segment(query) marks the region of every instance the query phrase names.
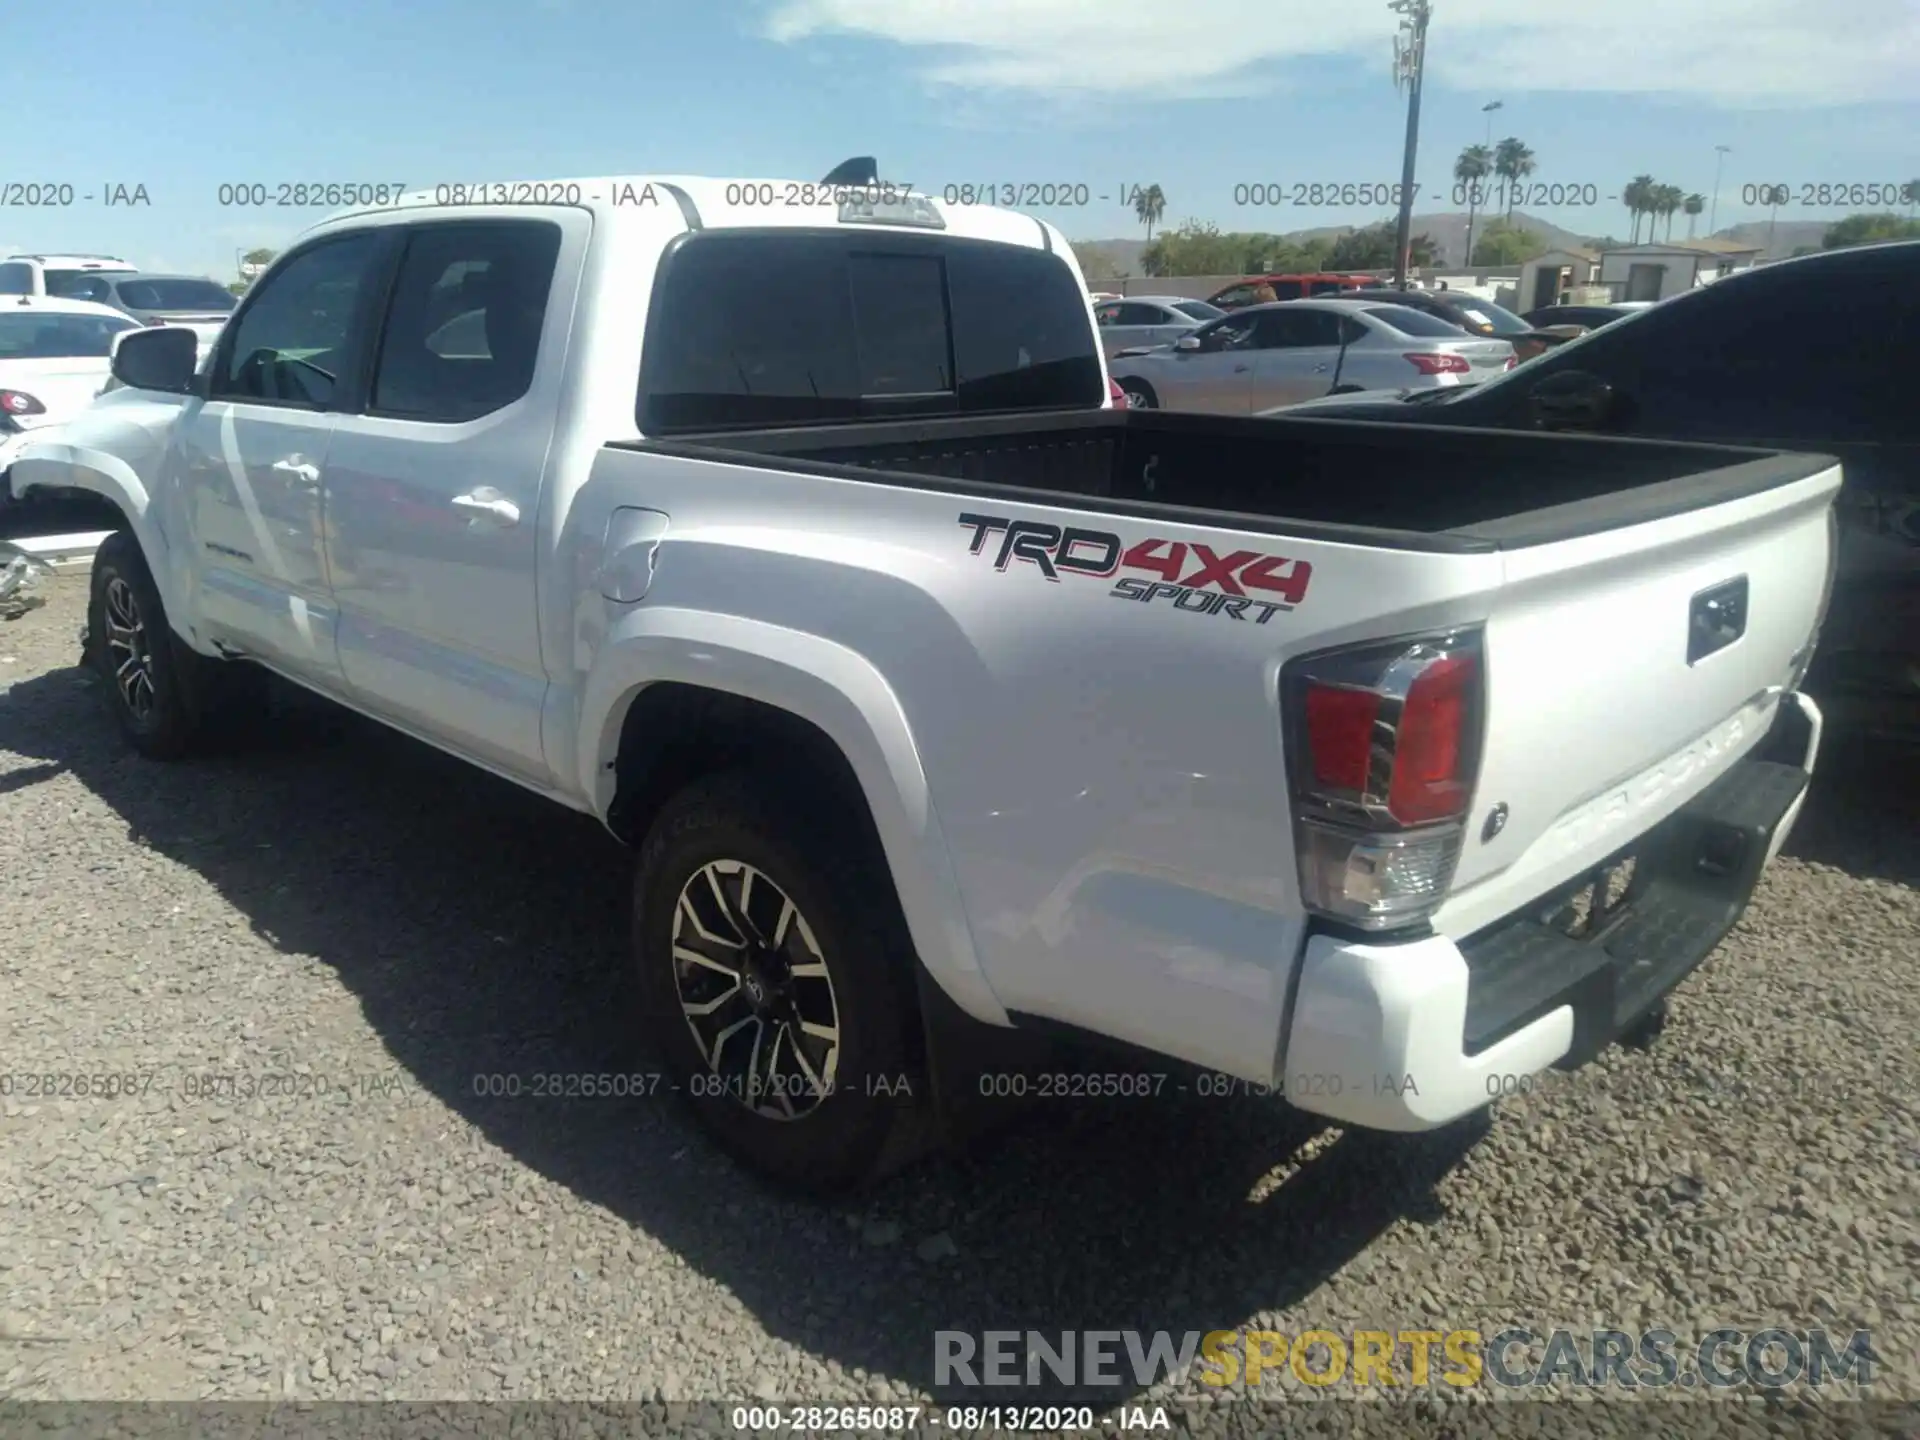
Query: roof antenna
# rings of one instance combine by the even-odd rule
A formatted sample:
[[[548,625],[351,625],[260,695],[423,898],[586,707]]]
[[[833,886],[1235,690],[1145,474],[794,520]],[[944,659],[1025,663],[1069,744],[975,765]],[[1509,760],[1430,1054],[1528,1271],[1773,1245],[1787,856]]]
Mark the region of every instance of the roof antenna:
[[[821,183],[825,185],[843,185],[850,186],[878,184],[877,160],[870,156],[857,156],[843,162],[829,173]]]

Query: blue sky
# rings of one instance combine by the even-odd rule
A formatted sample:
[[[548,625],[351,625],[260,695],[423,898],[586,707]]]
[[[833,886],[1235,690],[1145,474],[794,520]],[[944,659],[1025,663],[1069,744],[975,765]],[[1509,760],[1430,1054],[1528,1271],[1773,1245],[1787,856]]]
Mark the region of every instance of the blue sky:
[[[579,0],[256,0],[243,4],[90,0],[81,13],[35,0],[10,0],[5,31],[7,141],[0,181],[72,184],[71,208],[0,206],[0,249],[115,252],[143,267],[233,275],[236,248],[280,245],[327,212],[220,205],[223,182],[441,182],[671,172],[814,179],[849,154],[878,154],[884,175],[939,193],[946,184],[1036,182],[1088,186],[1088,205],[1042,211],[1075,239],[1138,235],[1121,187],[1158,181],[1168,198],[1167,223],[1197,216],[1231,228],[1287,230],[1384,218],[1383,208],[1236,208],[1235,185],[1397,182],[1405,110],[1388,77],[1394,18],[1382,0],[723,0],[705,4]],[[1520,135],[1539,157],[1535,181],[1598,187],[1600,207],[1533,210],[1582,233],[1626,233],[1627,216],[1609,197],[1641,170],[1689,190],[1712,190],[1717,144],[1731,145],[1719,191],[1720,226],[1767,213],[1741,199],[1752,183],[1900,183],[1920,175],[1920,4],[1900,0],[1605,0],[1580,6],[1536,0],[1435,0],[1420,170],[1423,195],[1446,188],[1453,155],[1486,135],[1481,105],[1500,99],[1493,136]],[[150,205],[108,208],[99,199],[111,184],[146,187]],[[1834,219],[1854,206],[1799,206],[1797,192],[1779,219]]]

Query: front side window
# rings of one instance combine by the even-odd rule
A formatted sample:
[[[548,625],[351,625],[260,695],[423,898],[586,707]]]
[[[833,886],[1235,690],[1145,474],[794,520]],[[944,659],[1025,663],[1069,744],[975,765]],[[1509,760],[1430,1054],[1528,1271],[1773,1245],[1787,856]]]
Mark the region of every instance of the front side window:
[[[1060,257],[1036,250],[969,240],[789,232],[775,236],[713,232],[684,240],[663,265],[647,333],[637,419],[643,433],[658,434],[742,426],[819,423],[870,416],[1099,406],[1104,391],[1094,333],[1088,325],[1085,295]],[[764,283],[771,273],[783,277],[776,288]]]
[[[125,330],[143,328],[126,317],[64,314],[22,310],[10,313],[0,312],[0,361],[60,358],[106,358],[110,353],[112,336]]]
[[[209,397],[321,407],[331,403],[347,356],[353,320],[363,301],[381,249],[380,238],[371,232],[320,243],[285,263],[257,289],[245,311],[234,321],[210,382]]]
[[[375,414],[454,423],[482,416],[523,396],[531,387],[561,239],[559,227],[544,221],[490,221],[419,227],[411,231],[394,286],[373,376],[370,405]]]

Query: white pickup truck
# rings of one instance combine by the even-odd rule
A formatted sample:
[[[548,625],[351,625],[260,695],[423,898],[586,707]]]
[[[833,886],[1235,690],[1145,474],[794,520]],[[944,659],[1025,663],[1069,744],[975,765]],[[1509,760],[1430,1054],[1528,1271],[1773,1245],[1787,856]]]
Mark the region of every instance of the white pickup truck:
[[[1837,464],[1823,457],[1557,435],[1113,410],[1082,274],[1058,231],[1025,215],[864,188],[658,176],[435,195],[329,219],[290,247],[255,285],[198,371],[187,331],[131,332],[116,348],[117,389],[14,465],[12,485],[88,489],[122,517],[93,568],[88,647],[128,741],[153,758],[181,757],[260,709],[262,667],[582,812],[636,848],[633,986],[657,1054],[716,1137],[758,1169],[800,1186],[841,1187],[873,1175],[915,1123],[994,1085],[977,1058],[1020,1032],[1097,1036],[1226,1075],[1343,1123],[1404,1132],[1442,1125],[1546,1066],[1574,1067],[1643,1021],[1734,924],[1798,812],[1818,745],[1820,714],[1800,693],[1829,586]]]

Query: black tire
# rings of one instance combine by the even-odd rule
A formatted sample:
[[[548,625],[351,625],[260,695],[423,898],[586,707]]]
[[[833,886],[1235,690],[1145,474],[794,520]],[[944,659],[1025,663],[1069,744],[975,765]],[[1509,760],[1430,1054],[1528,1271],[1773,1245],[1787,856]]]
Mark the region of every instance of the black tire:
[[[1126,395],[1130,409],[1159,409],[1157,394],[1148,382],[1135,378],[1125,378],[1118,382]]]
[[[101,544],[92,564],[88,627],[88,657],[104,683],[108,706],[120,731],[134,750],[152,760],[176,760],[231,738],[265,704],[264,675],[253,667],[210,659],[193,651],[174,634],[157,588],[137,542],[127,531],[117,531]]]
[[[679,1091],[710,1135],[747,1167],[789,1188],[826,1196],[857,1187],[879,1174],[897,1127],[913,1124],[915,1097],[924,1096],[913,973],[914,957],[889,874],[863,816],[848,816],[845,798],[801,795],[753,772],[731,772],[694,783],[664,805],[641,848],[636,871],[633,947],[641,1019]],[[720,933],[718,900],[736,905],[743,887],[749,888],[747,924],[728,919],[738,937],[775,938],[784,897],[806,924],[787,924],[782,946],[749,947],[730,989],[724,972],[675,959],[676,928],[704,954],[733,955],[698,936],[680,907],[685,892],[708,933]],[[797,1044],[822,1079],[827,1061],[817,1032],[801,1037],[796,1017],[825,1024],[819,977],[791,975],[791,965],[823,963],[837,1044],[828,1092],[820,1099],[794,1063],[754,1094],[735,1071],[742,1041],[777,1067],[784,1032],[789,1060]],[[752,966],[786,967],[791,978],[761,985]],[[725,1041],[717,1033],[751,1012],[758,1020]],[[787,1105],[805,1112],[788,1119],[758,1112],[750,1099],[776,1111]],[[719,1009],[696,1019],[685,1013],[682,1000]],[[708,866],[752,867],[726,876]],[[696,1023],[715,1040],[695,1039]]]

